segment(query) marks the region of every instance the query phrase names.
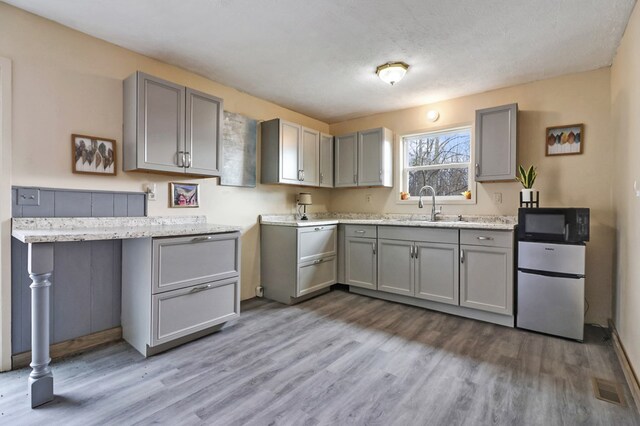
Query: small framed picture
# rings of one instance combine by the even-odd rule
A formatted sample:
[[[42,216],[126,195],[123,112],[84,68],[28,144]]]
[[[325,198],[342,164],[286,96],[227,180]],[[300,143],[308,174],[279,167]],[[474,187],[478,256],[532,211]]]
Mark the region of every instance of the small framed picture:
[[[116,140],[91,136],[72,134],[72,172],[79,174],[87,174],[108,175],[115,176],[117,172]]]
[[[570,155],[583,154],[584,136],[584,128],[583,124],[574,124],[565,126],[549,127],[546,129],[545,152],[545,156]]]
[[[170,182],[170,207],[185,208],[195,208],[199,207],[199,184],[193,183],[182,183]]]

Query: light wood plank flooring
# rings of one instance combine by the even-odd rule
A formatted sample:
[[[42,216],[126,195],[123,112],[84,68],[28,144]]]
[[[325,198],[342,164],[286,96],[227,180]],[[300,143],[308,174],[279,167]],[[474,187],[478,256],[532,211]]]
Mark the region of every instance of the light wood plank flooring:
[[[26,388],[28,368],[0,375],[0,424],[25,425],[31,424],[98,425],[160,424],[253,425],[288,424],[297,425],[335,424],[378,425],[575,425],[639,425],[640,420],[625,384],[626,408],[595,399],[591,383],[591,376],[625,382],[612,347],[602,341],[603,331],[591,328],[584,344],[479,322],[339,291],[335,291],[292,307],[257,299],[244,303],[241,320],[223,331],[146,360],[123,342],[54,363],[56,401],[31,411]]]

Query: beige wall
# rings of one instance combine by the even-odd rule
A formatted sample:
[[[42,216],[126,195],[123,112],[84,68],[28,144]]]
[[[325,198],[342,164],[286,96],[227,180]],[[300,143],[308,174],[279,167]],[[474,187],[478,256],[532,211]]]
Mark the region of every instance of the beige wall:
[[[158,183],[158,200],[149,204],[149,215],[205,214],[211,222],[243,226],[242,298],[255,296],[254,288],[259,282],[259,244],[257,218],[260,213],[284,213],[293,211],[296,193],[302,189],[293,187],[259,185],[255,188],[238,188],[219,186],[216,179],[187,179],[201,183],[202,207],[197,210],[168,209],[168,182],[180,178],[152,174],[119,172],[117,177],[95,177],[71,174],[70,134],[78,133],[117,139],[119,154],[122,154],[122,80],[135,71],[140,70],[224,98],[226,110],[243,114],[259,120],[281,117],[326,132],[328,125],[186,71],[129,51],[4,4],[0,2],[0,55],[12,59],[14,67],[13,100],[13,161],[12,184],[65,188],[108,190],[142,191],[145,182]],[[330,191],[313,189],[314,204],[310,211],[326,211],[329,204]]]
[[[611,72],[612,126],[616,142],[615,175],[614,187],[615,191],[616,224],[618,240],[617,245],[617,262],[615,320],[620,337],[636,373],[640,373],[640,199],[635,196],[633,185],[636,180],[640,188],[640,146],[638,138],[640,134],[640,7],[636,6],[614,61]]]
[[[338,135],[353,131],[382,126],[392,129],[397,136],[417,131],[462,125],[473,125],[475,118],[475,110],[515,102],[519,104],[519,122],[518,163],[538,166],[539,176],[535,186],[540,191],[543,206],[581,206],[591,208],[591,241],[588,246],[586,296],[590,306],[586,320],[603,324],[611,317],[612,270],[615,233],[611,191],[613,158],[613,142],[610,132],[610,70],[606,68],[517,86],[419,107],[369,116],[331,125],[331,134]],[[334,190],[331,199],[331,209],[336,211],[418,213],[417,205],[403,205],[395,203],[400,192],[398,173],[394,173],[396,186],[392,189],[350,189]],[[443,214],[490,214],[517,215],[519,182],[477,184],[477,205],[443,205]],[[583,155],[555,157],[545,157],[544,138],[546,126],[585,123],[585,146]],[[440,112],[440,119],[435,123],[428,123],[426,112],[432,108]],[[502,193],[502,204],[495,203],[493,196],[497,192]],[[367,204],[364,197],[368,194],[372,194],[372,202]],[[399,144],[396,136],[396,156],[399,150]]]

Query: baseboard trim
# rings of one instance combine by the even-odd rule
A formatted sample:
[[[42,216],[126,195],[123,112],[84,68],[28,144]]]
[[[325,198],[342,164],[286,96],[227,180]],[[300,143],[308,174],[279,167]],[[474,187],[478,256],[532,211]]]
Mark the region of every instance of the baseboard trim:
[[[58,359],[63,357],[80,353],[104,344],[114,342],[122,339],[122,329],[119,325],[118,327],[113,328],[57,343],[50,346],[50,355],[53,360]],[[16,369],[25,367],[30,365],[31,359],[31,351],[27,351],[12,356],[12,369]]]
[[[609,326],[611,331],[614,349],[620,363],[635,403],[636,409],[640,413],[640,382],[629,360],[626,352],[618,334],[616,327],[612,320],[609,320]]]

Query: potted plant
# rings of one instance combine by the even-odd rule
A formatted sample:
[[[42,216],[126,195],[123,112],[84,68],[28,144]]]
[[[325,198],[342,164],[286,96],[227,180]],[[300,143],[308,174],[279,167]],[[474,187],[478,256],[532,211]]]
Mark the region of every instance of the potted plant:
[[[523,189],[521,190],[522,196],[522,202],[528,202],[533,201],[533,193],[534,191],[533,186],[537,176],[536,168],[532,164],[527,170],[521,164],[519,167],[519,176],[515,178],[523,185]]]

